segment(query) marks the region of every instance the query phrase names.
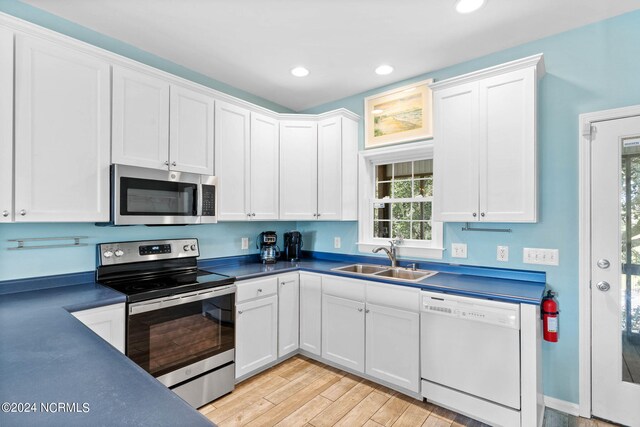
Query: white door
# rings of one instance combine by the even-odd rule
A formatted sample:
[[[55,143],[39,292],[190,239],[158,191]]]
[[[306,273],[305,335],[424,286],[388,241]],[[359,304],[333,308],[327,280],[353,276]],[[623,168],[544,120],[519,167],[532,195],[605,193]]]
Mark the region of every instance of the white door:
[[[287,121],[280,123],[280,219],[287,220],[312,220],[317,218],[317,122]]]
[[[112,109],[113,113],[112,132],[112,163],[158,169],[169,170],[169,83],[161,79],[142,72],[118,66],[113,66]]]
[[[249,111],[233,105],[217,101],[215,109],[215,169],[218,180],[217,190],[218,194],[218,221],[242,221],[250,218],[249,203],[249,144],[250,140]]]
[[[340,220],[342,208],[342,124],[341,116],[320,121],[318,125],[318,213],[317,219],[321,220]],[[355,163],[352,167],[356,168]]]
[[[480,202],[479,215],[480,221],[503,222],[535,222],[536,218],[536,119],[536,110],[535,89],[537,80],[535,66],[529,69],[519,70],[479,81],[479,166],[479,198]]]
[[[110,110],[110,67],[107,62],[63,45],[23,35],[16,35],[15,110],[15,199],[16,221],[43,222],[104,222],[109,220]]]
[[[237,304],[236,329],[236,353],[235,357],[236,379],[246,374],[277,360],[277,329],[278,306],[277,295]]]
[[[170,170],[209,175],[214,175],[214,99],[208,95],[180,86],[171,85],[170,96]]]
[[[358,372],[364,372],[365,354],[365,326],[364,311],[365,303],[325,294],[322,303],[322,357],[328,360],[352,369]]]
[[[321,356],[321,340],[322,298],[322,278],[319,276],[300,273],[300,348],[316,355]]]
[[[251,113],[250,176],[250,205],[251,219],[260,220],[271,220],[278,219],[279,211],[279,123],[276,119],[255,113]]]
[[[478,112],[478,86],[475,82],[437,91],[434,94],[434,189],[433,217],[434,221],[462,222],[477,221],[479,204],[478,193],[479,143]]]
[[[368,303],[366,307],[366,373],[369,375],[418,393],[420,382],[420,366],[419,362],[420,348],[420,318],[418,313],[381,306]]]
[[[282,276],[278,277],[279,284],[278,289],[278,308],[279,312],[278,325],[278,356],[282,357],[298,349],[299,335],[299,284],[298,273],[292,275]]]
[[[0,218],[0,222],[10,222],[14,219],[13,204],[13,85],[14,58],[13,46],[14,34],[9,30],[4,28],[0,28],[0,93],[3,94],[0,98],[0,184]]]
[[[592,134],[591,228],[592,238],[591,260],[592,306],[592,412],[596,416],[630,426],[640,426],[640,246],[637,239],[640,232],[640,197],[638,190],[640,183],[640,116],[597,123]]]

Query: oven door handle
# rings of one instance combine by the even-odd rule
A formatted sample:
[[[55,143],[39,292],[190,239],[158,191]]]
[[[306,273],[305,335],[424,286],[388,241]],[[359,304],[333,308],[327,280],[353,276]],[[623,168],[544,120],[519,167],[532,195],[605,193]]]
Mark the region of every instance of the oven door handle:
[[[209,299],[224,295],[232,294],[236,292],[236,284],[226,286],[187,294],[181,297],[175,297],[159,300],[158,301],[133,304],[129,306],[129,315],[133,315],[168,307],[195,302],[202,300]]]

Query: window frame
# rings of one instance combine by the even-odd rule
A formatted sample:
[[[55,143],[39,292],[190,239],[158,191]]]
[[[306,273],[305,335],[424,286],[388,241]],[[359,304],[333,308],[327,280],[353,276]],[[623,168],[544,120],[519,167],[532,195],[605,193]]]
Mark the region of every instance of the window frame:
[[[376,247],[389,245],[389,239],[373,237],[373,215],[372,202],[375,198],[375,169],[376,165],[428,159],[433,159],[433,141],[423,141],[383,148],[364,150],[359,153],[359,181],[358,238],[358,251],[369,253]],[[431,241],[405,240],[398,248],[398,256],[436,259],[442,259],[444,250],[443,243],[443,223],[432,219],[432,237]]]

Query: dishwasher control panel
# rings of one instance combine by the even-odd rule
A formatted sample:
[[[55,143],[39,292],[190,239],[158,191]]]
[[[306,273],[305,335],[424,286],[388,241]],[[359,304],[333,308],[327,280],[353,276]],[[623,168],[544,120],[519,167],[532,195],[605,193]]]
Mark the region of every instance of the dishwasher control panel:
[[[446,316],[502,326],[514,329],[520,329],[520,324],[519,313],[520,309],[519,305],[494,301],[429,292],[421,291],[422,299],[422,312],[435,315]]]

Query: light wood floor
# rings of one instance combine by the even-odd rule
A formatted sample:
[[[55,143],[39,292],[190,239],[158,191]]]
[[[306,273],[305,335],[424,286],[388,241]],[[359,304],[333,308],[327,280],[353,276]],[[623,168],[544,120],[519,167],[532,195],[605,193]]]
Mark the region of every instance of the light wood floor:
[[[296,356],[237,385],[235,391],[201,408],[200,412],[220,426],[311,426],[320,427],[339,426],[354,427],[358,426],[375,427],[384,426],[431,427],[486,426],[481,423],[441,407],[405,396],[387,388],[302,356]],[[610,425],[602,422],[573,417],[554,411],[548,411],[545,420],[545,427],[573,426],[601,427]]]

